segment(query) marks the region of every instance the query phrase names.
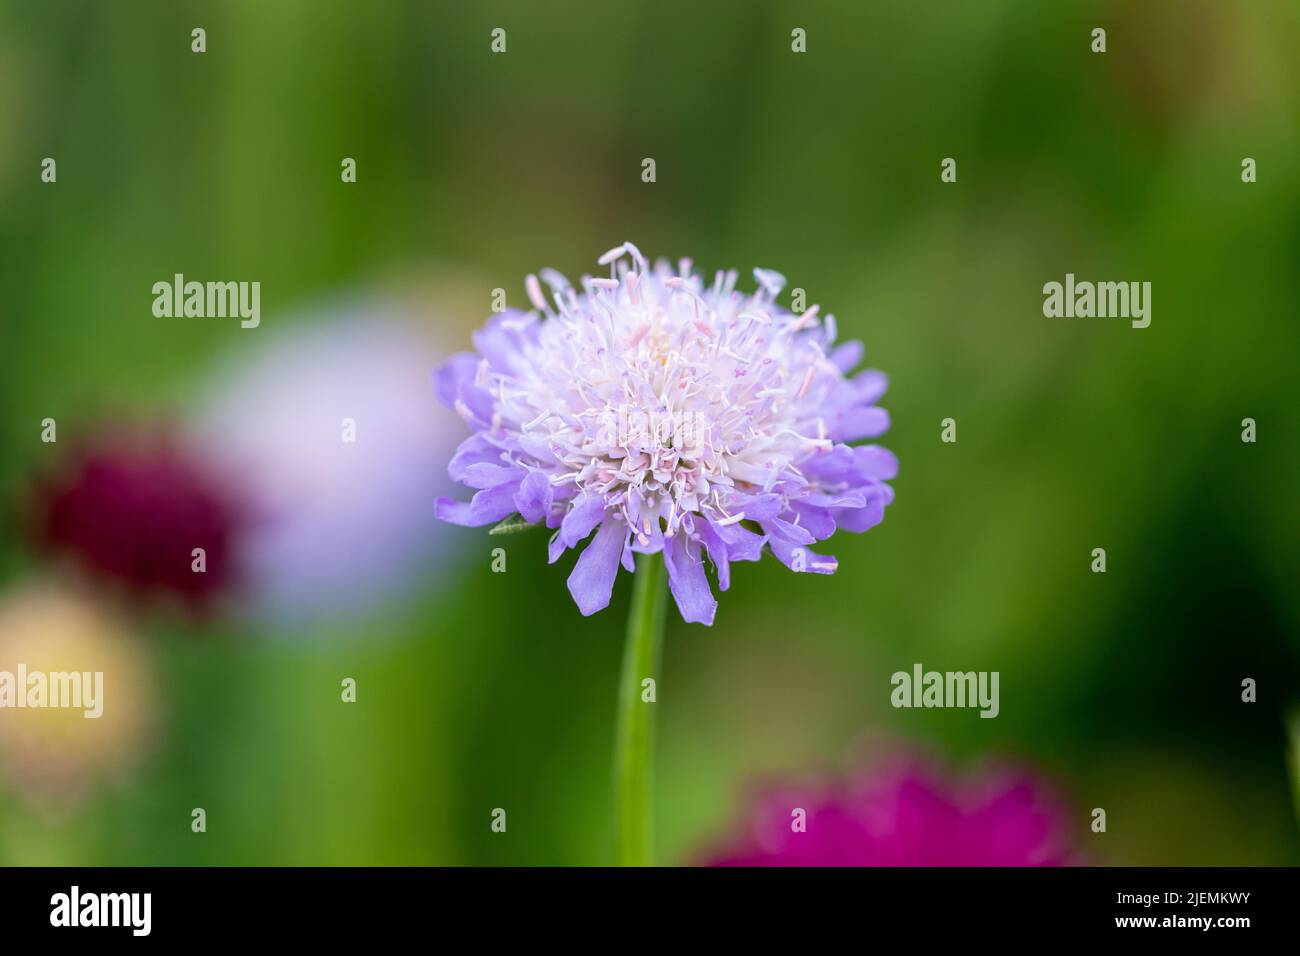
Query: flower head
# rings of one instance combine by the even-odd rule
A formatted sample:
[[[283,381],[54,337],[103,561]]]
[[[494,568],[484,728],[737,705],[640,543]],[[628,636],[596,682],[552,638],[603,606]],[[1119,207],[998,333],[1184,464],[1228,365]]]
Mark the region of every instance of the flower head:
[[[797,315],[775,304],[785,278],[756,268],[757,292],[739,293],[736,272],[718,272],[708,285],[683,259],[676,268],[661,260],[651,267],[632,243],[625,243],[600,258],[610,277],[583,277],[578,288],[550,269],[540,274],[552,293],[548,300],[537,277],[527,277],[530,312],[506,311],[494,317],[473,337],[478,353],[457,355],[438,373],[437,392],[474,430],[449,463],[450,476],[476,491],[468,504],[439,498],[436,513],[446,521],[473,527],[498,522],[515,513],[551,528],[550,561],[595,532],[568,579],[569,588],[583,615],[607,607],[619,565],[633,571],[633,553],[663,553],[672,592],[685,621],[712,624],[716,606],[702,563],[705,553],[714,565],[722,591],[730,585],[730,562],[758,560],[766,548],[793,570],[832,574],[837,559],[808,549],[840,528],[862,532],[882,521],[898,462],[883,446],[846,444],[885,433],[889,415],[875,404],[886,388],[885,375],[872,369],[847,377],[864,353],[858,341],[835,345],[835,319],[813,307]]]
[[[729,846],[714,853],[711,863],[722,866],[1029,866],[1062,865],[1071,862],[1064,809],[1040,782],[1025,774],[990,771],[953,782],[915,759],[903,759],[870,768],[851,780],[816,786],[787,786],[764,793]]]
[[[0,593],[0,672],[10,677],[9,700],[0,714],[0,780],[40,810],[53,816],[73,808],[100,784],[127,779],[153,747],[158,723],[158,689],[154,664],[148,652],[114,611],[78,590],[45,582],[32,582]],[[80,699],[75,707],[13,706],[19,695],[26,698],[39,675],[48,676],[50,700],[54,700],[56,675],[65,678],[69,675],[84,675],[88,683],[72,693],[94,694]],[[13,680],[19,674],[27,674],[26,685]],[[97,711],[95,718],[87,719],[87,711]]]
[[[252,354],[241,354],[220,368],[191,415],[188,428],[198,446],[221,450],[212,464],[226,485],[242,488],[257,516],[234,542],[233,561],[239,570],[239,608],[284,633],[282,625],[313,624],[366,612],[405,595],[439,551],[443,530],[429,510],[429,484],[455,446],[457,422],[453,414],[420,399],[427,397],[428,370],[445,357],[407,309],[385,298],[357,297],[316,305],[296,320],[287,315],[281,332]]]
[[[98,579],[119,582],[138,597],[171,595],[202,608],[231,587],[235,572],[231,558],[232,541],[247,518],[238,494],[219,485],[209,472],[207,457],[166,433],[118,428],[108,437],[79,444],[58,473],[45,476],[36,489],[34,505],[37,541],[50,551],[69,556]],[[202,549],[203,573],[196,573],[196,549]]]

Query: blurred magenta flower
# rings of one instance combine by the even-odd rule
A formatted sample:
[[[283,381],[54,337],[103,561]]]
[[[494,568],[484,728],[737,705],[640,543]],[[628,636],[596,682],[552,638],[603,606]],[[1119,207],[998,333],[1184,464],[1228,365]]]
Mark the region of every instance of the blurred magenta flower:
[[[175,596],[196,607],[205,607],[234,586],[236,574],[232,552],[233,541],[247,517],[237,492],[219,483],[205,458],[162,428],[115,429],[105,435],[77,442],[58,468],[38,479],[33,502],[34,531],[39,547],[70,558],[96,579],[123,584],[134,597]]]
[[[662,260],[652,268],[630,242],[601,256],[610,278],[582,277],[580,291],[553,270],[541,273],[552,294],[548,301],[534,275],[526,283],[533,311],[510,310],[494,317],[473,338],[478,353],[455,355],[438,376],[438,394],[474,431],[450,460],[449,475],[475,491],[469,503],[439,499],[438,516],[449,522],[477,527],[513,516],[556,530],[548,548],[551,562],[594,532],[567,582],[584,616],[607,607],[619,565],[632,572],[634,553],[663,555],[672,594],[685,621],[712,624],[717,607],[701,559],[708,553],[723,591],[729,587],[731,561],[758,561],[765,547],[793,570],[832,574],[837,559],[807,550],[839,528],[862,533],[881,521],[892,496],[897,459],[882,446],[846,444],[885,433],[890,417],[875,404],[886,389],[886,376],[873,369],[848,377],[864,353],[858,341],[837,345],[835,320],[814,307],[796,315],[775,303],[785,278],[756,268],[757,293],[738,293],[736,272],[718,272],[708,286],[685,259],[675,269]]]
[[[445,485],[444,464],[454,445],[455,417],[428,401],[429,382],[445,356],[404,310],[385,302],[361,299],[338,301],[283,321],[281,330],[253,341],[251,354],[240,354],[219,370],[191,416],[190,432],[204,447],[220,450],[224,475],[251,497],[259,518],[237,542],[236,559],[242,574],[244,602],[253,615],[273,623],[294,624],[347,612],[363,613],[385,600],[401,596],[425,572],[442,539],[432,504],[438,488]]]
[[[735,838],[709,856],[715,866],[1063,866],[1073,861],[1065,808],[1040,781],[1025,773],[987,770],[957,781],[948,780],[916,759],[880,764],[852,778],[825,785],[779,787],[766,792],[755,803]]]

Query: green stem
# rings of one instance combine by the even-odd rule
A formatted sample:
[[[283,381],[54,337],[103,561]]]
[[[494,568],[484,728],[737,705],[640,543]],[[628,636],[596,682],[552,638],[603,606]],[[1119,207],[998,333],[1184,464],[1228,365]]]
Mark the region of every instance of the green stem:
[[[616,829],[615,862],[622,866],[644,866],[650,864],[652,763],[654,726],[654,703],[642,701],[642,681],[657,676],[662,639],[667,580],[661,554],[640,555],[634,579],[634,593],[629,615],[618,699],[617,731],[614,760]]]

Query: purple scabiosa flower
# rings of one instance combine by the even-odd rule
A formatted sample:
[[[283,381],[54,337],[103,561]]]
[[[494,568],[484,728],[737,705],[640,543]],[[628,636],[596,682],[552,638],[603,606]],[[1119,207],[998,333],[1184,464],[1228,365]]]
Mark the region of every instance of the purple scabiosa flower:
[[[594,533],[568,579],[569,589],[584,616],[607,607],[619,565],[632,572],[634,553],[663,554],[672,594],[685,621],[712,624],[716,606],[702,560],[707,554],[723,591],[729,587],[731,562],[758,560],[765,548],[793,570],[832,574],[837,560],[809,549],[839,529],[863,532],[882,521],[898,462],[885,447],[849,443],[882,435],[890,425],[887,413],[876,405],[888,382],[879,370],[849,375],[864,353],[857,341],[837,345],[834,316],[821,316],[816,306],[796,315],[775,303],[785,279],[775,272],[755,268],[756,293],[738,292],[736,272],[718,272],[708,284],[683,259],[675,268],[661,260],[652,267],[630,242],[601,256],[610,277],[583,277],[577,289],[553,270],[540,273],[552,296],[547,300],[535,275],[526,280],[533,311],[507,311],[494,317],[473,338],[478,353],[455,355],[436,378],[439,398],[457,411],[473,431],[449,463],[450,476],[475,491],[468,503],[439,498],[435,511],[444,521],[471,526],[489,525],[515,515],[555,530],[548,549],[551,562]]]
[[[1062,804],[1035,778],[1025,773],[987,770],[954,782],[914,758],[882,764],[845,781],[806,786],[785,786],[765,791],[731,843],[712,854],[708,862],[717,866],[1047,866],[1070,864],[1073,857],[1066,835],[1067,816]]]

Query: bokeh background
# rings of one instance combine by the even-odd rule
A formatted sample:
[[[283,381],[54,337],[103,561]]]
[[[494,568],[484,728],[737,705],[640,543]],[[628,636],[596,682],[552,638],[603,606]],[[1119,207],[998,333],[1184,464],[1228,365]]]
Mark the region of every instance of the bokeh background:
[[[1103,2],[447,2],[1,2],[0,28],[0,651],[55,643],[111,656],[107,707],[122,693],[123,719],[24,725],[0,711],[0,862],[11,864],[601,864],[609,861],[614,696],[630,582],[622,576],[609,611],[583,620],[563,587],[572,559],[546,566],[544,533],[498,538],[429,521],[460,424],[436,408],[429,378],[440,357],[466,347],[498,287],[523,305],[523,276],[548,265],[575,277],[626,238],[653,256],[691,256],[704,268],[777,268],[868,346],[867,362],[890,373],[897,499],[877,530],[836,540],[837,576],[795,576],[773,561],[738,567],[712,630],[670,620],[659,692],[656,859],[683,864],[733,828],[755,781],[848,769],[885,739],[963,769],[1006,758],[1034,767],[1069,799],[1086,858],[1110,864],[1296,864],[1300,843],[1287,765],[1286,715],[1300,700],[1299,430],[1300,10],[1291,0]],[[266,546],[251,591],[197,607],[107,583],[39,538],[40,494],[79,447],[122,448],[124,429],[179,436],[212,459],[198,471],[218,491],[303,506],[289,539]],[[889,675],[920,661],[928,668],[1001,672],[1001,714],[891,709]],[[1043,318],[1041,286],[1065,276],[1152,282],[1153,324]],[[261,281],[261,327],[215,318],[154,318],[151,285],[180,272],[193,279]],[[342,461],[338,419],[352,413],[360,434]],[[1089,832],[1091,807],[1107,809],[1108,832]],[[1094,26],[1108,29],[1108,53],[1089,52]],[[1107,548],[1108,573],[1090,573],[1092,548]],[[958,182],[940,183],[940,160],[957,158]],[[490,832],[492,808],[508,810],[508,833]],[[944,417],[958,420],[957,444],[939,442]],[[507,53],[489,52],[492,28],[507,29]],[[1242,158],[1258,161],[1258,183],[1241,183]],[[207,53],[191,53],[191,29],[207,29]],[[808,53],[791,53],[792,28],[807,30]],[[45,156],[57,159],[57,184],[39,181]],[[340,182],[342,158],[356,158],[358,182]],[[1258,702],[1241,702],[1242,678],[1258,680]],[[357,703],[340,702],[342,678],[357,680]],[[190,832],[193,807],[207,810],[207,833]],[[507,547],[508,572],[490,570],[495,546]],[[657,183],[641,182],[642,158],[657,160]],[[1240,441],[1244,417],[1258,421],[1258,442]],[[43,419],[57,421],[58,442],[41,441]]]

